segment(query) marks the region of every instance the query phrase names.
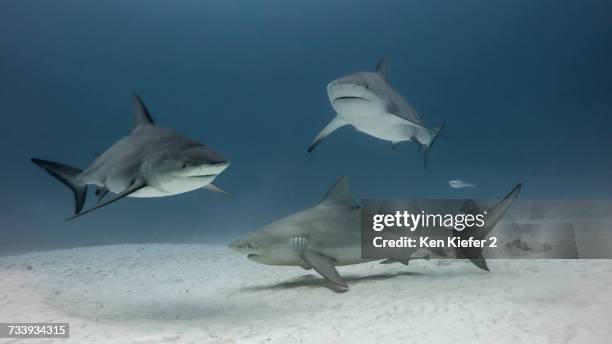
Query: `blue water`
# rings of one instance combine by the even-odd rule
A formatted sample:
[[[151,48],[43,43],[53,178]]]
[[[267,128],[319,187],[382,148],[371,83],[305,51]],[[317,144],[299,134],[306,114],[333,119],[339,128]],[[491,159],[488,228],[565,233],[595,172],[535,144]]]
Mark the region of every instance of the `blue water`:
[[[524,182],[522,197],[610,197],[612,190],[612,100],[612,4],[608,1],[291,1],[43,1],[6,0],[0,2],[0,113],[2,117],[0,221],[0,254],[39,249],[125,242],[220,242],[316,202],[339,175],[350,175],[355,198],[462,197],[500,197],[517,182]],[[203,190],[172,197],[153,199],[127,199],[67,223],[62,221],[73,212],[73,199],[69,190],[28,161],[34,156],[85,168],[101,152],[132,129],[130,90],[140,93],[156,121],[212,146],[232,160],[232,165],[216,181],[233,195],[229,198]],[[392,151],[390,144],[344,128],[327,138],[311,155],[305,149],[333,115],[324,86],[334,78],[359,70],[371,70],[383,53],[391,56],[390,80],[431,126],[445,120],[447,136],[433,147],[428,170],[422,168],[422,154],[409,142]],[[449,179],[461,179],[478,185],[476,189],[454,190],[448,186]]]

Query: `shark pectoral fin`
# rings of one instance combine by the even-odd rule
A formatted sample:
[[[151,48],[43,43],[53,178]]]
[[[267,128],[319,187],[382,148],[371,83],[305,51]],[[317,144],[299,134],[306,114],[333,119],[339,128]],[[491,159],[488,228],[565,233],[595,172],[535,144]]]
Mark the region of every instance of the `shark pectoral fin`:
[[[342,289],[349,289],[348,285],[344,281],[334,266],[332,259],[329,258],[320,254],[307,252],[302,255],[302,259],[311,266],[323,277],[334,284],[336,286]]]
[[[406,141],[415,141],[419,143],[424,153],[424,167],[427,168],[427,165],[429,153],[432,146],[440,135],[444,127],[444,122],[432,129],[426,127],[419,123],[407,119],[402,128],[403,134]],[[391,115],[401,117],[394,109],[387,109],[387,115]]]
[[[308,149],[308,154],[324,139],[333,132],[339,128],[349,124],[345,121],[337,116],[330,121],[327,125],[317,136],[310,145]]]
[[[481,250],[473,250],[476,252],[470,252],[466,254],[467,258],[476,266],[481,269],[485,271],[490,271]]]
[[[97,202],[100,203],[106,195],[107,195],[109,191],[106,187],[102,187],[98,186],[99,187],[96,187],[95,195],[98,197]]]
[[[442,132],[443,129],[445,124],[443,121],[442,123],[437,126],[433,128],[432,132],[431,137],[428,143],[424,144],[423,143],[424,157],[424,167],[427,168],[427,164],[430,150],[433,145]]]
[[[134,192],[147,186],[147,184],[145,180],[138,179],[133,182],[130,186],[120,193],[115,195],[111,198],[101,203],[99,203],[95,206],[87,210],[66,219],[68,221],[93,211],[97,209],[105,206],[129,195]]]
[[[203,187],[206,189],[210,191],[217,192],[221,193],[227,196],[230,196],[230,194],[221,188],[212,183],[210,183]]]

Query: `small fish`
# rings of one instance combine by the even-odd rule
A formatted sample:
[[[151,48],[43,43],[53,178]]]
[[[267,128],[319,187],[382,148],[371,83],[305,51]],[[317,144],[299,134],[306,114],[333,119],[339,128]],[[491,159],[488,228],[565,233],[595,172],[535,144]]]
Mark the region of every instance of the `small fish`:
[[[475,188],[476,186],[475,184],[471,184],[463,181],[461,180],[450,180],[449,182],[449,186],[456,189],[469,188]]]

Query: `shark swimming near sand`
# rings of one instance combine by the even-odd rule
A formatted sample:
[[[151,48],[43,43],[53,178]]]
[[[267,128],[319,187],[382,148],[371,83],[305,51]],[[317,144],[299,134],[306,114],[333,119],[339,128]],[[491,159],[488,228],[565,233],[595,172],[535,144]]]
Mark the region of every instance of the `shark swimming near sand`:
[[[248,259],[258,263],[269,265],[297,266],[306,269],[313,269],[340,290],[347,290],[348,286],[336,269],[337,266],[358,264],[374,260],[361,258],[361,207],[354,201],[349,188],[349,181],[346,176],[337,181],[317,205],[298,212],[271,223],[261,229],[230,244],[230,248],[242,254],[246,254]],[[484,239],[496,225],[516,198],[521,188],[520,183],[502,200],[487,209],[486,225],[469,233],[477,239]],[[482,253],[482,248],[457,248],[456,257],[467,258],[479,268],[489,271]],[[389,257],[381,263],[399,262],[407,265],[410,260],[424,257],[412,257],[417,249],[406,249],[403,257]],[[465,200],[461,210],[466,213],[483,212],[472,200]],[[452,234],[462,239],[468,235],[468,230]],[[431,253],[435,255],[446,256],[446,253],[432,248]]]
[[[139,96],[132,94],[134,113],[134,128],[129,135],[119,140],[103,153],[98,155],[94,162],[84,170],[59,163],[34,158],[30,160],[49,173],[72,190],[75,198],[75,214],[69,220],[107,205],[125,197],[162,197],[174,195],[202,188],[226,193],[211,182],[231,164],[222,156],[210,148],[172,130],[156,125],[149,112]],[[83,211],[88,185],[95,186],[98,203],[90,209]],[[105,201],[102,200],[110,192],[115,194]]]
[[[425,126],[421,117],[397,91],[391,87],[388,81],[389,59],[386,55],[379,62],[374,72],[358,72],[336,79],[327,85],[327,93],[330,102],[337,114],[315,138],[308,148],[309,153],[328,136],[339,128],[350,125],[360,132],[392,143],[393,147],[402,142],[411,141],[415,142],[421,146],[424,153],[424,162],[426,167],[430,150],[442,130],[444,123],[430,129]]]

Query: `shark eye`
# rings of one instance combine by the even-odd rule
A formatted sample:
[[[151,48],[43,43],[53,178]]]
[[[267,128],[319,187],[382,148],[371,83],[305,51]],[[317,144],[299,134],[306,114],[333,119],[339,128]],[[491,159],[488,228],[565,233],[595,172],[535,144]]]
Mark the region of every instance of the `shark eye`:
[[[183,170],[184,169],[187,168],[187,164],[185,161],[182,165]]]
[[[248,242],[247,247],[249,248],[253,248],[253,247],[250,242],[249,244]]]

